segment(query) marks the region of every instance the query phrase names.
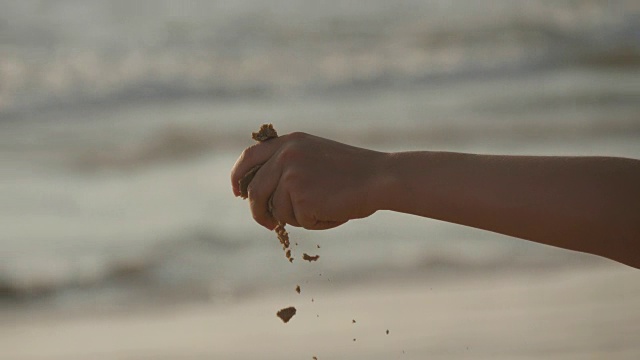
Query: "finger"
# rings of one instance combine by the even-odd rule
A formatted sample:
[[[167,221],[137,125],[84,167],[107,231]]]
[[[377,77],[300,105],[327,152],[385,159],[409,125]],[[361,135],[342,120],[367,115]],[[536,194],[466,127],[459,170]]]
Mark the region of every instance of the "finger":
[[[293,204],[293,210],[296,220],[300,226],[308,230],[313,230],[317,228],[320,223],[315,216],[310,213],[313,211],[314,206],[300,201],[294,201]]]
[[[281,177],[281,169],[277,164],[275,158],[271,158],[258,170],[248,187],[249,203],[254,220],[269,230],[273,230],[277,224],[277,220],[271,214],[269,202],[277,187]]]
[[[325,230],[337,227],[347,222],[348,220],[339,221],[337,220],[319,220],[315,215],[311,215],[300,207],[294,206],[293,211],[295,215],[296,219],[300,226],[308,230]]]
[[[300,225],[296,219],[291,201],[289,192],[285,188],[281,182],[277,187],[271,199],[271,205],[272,203],[271,212],[273,217],[278,221],[294,226],[299,227]]]
[[[317,221],[314,226],[312,230],[325,230],[334,228],[339,226],[342,225],[348,221]]]
[[[231,171],[231,179],[232,189],[235,196],[239,196],[241,195],[239,183],[240,179],[244,177],[251,169],[268,161],[271,157],[280,147],[284,140],[286,140],[286,136],[283,136],[255,144],[244,150],[234,165]]]
[[[334,228],[348,222],[348,220],[339,220],[331,219],[331,217],[322,216],[318,216],[318,211],[325,211],[317,204],[312,204],[299,198],[291,199],[291,203],[293,207],[293,212],[296,220],[300,226],[308,230],[324,230]],[[330,215],[330,211],[325,213]]]

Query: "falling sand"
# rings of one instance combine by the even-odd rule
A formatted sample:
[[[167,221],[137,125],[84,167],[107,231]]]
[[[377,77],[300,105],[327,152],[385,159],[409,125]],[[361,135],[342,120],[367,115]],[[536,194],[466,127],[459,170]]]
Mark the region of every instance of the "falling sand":
[[[285,323],[286,323],[295,315],[297,311],[295,307],[290,307],[279,310],[276,315]]]
[[[316,261],[318,260],[320,256],[318,255],[313,256],[306,254],[308,253],[303,253],[303,260],[310,261],[308,262]]]
[[[285,257],[292,263],[293,259],[290,248],[290,243],[288,233],[285,228],[285,223],[279,222],[274,230],[276,233],[285,253]],[[272,124],[263,124],[260,128],[258,132],[252,132],[252,138],[260,143],[278,137],[278,135]],[[242,199],[248,199],[248,188],[255,175],[261,167],[261,165],[256,165],[247,172],[239,181],[239,186]],[[270,206],[271,208],[271,202],[269,202]]]

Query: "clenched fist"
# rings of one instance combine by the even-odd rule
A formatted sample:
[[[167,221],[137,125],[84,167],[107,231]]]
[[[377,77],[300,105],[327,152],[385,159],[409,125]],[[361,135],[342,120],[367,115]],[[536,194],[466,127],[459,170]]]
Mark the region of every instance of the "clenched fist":
[[[383,186],[385,159],[389,154],[355,147],[304,133],[293,133],[250,146],[241,155],[231,171],[231,181],[234,194],[240,196],[239,180],[251,169],[258,165],[262,165],[248,187],[248,196],[253,217],[258,223],[271,230],[277,225],[278,221],[292,225],[316,230],[333,228],[353,219],[367,217],[379,209],[379,196]]]

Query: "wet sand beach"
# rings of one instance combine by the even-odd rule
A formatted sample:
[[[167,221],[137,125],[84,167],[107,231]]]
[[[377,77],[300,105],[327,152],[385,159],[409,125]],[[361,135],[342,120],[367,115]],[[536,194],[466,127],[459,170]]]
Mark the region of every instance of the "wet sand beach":
[[[3,359],[29,360],[44,359],[60,360],[91,359],[311,359],[313,355],[321,359],[592,359],[637,359],[640,355],[640,313],[636,310],[640,300],[640,282],[638,271],[621,265],[607,264],[586,268],[565,268],[554,271],[477,274],[440,281],[412,279],[322,290],[314,302],[299,300],[299,314],[286,325],[275,317],[275,310],[292,299],[289,294],[278,292],[223,305],[200,304],[161,308],[150,311],[104,315],[77,314],[73,315],[32,314],[14,315],[0,325],[0,344]]]

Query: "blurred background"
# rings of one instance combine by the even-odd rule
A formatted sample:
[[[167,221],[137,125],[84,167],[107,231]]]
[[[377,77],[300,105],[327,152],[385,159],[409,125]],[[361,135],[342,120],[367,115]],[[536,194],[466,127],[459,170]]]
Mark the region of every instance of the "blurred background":
[[[36,336],[41,319],[51,319],[47,332],[64,331],[66,322],[112,314],[153,314],[147,321],[197,305],[214,312],[277,293],[290,293],[297,282],[335,296],[335,306],[359,309],[344,289],[356,286],[375,293],[403,279],[419,292],[436,284],[445,288],[465,279],[470,289],[480,282],[490,294],[494,277],[505,287],[535,277],[541,287],[568,272],[574,275],[601,269],[619,270],[624,266],[593,257],[528,243],[503,236],[404,215],[381,213],[327,232],[290,231],[298,252],[320,253],[322,260],[312,265],[286,262],[274,235],[254,224],[246,203],[232,196],[228,172],[261,123],[272,122],[280,133],[303,131],[382,151],[439,150],[504,154],[608,155],[640,158],[640,3],[633,0],[477,0],[315,1],[305,0],[237,1],[100,0],[0,1],[0,320],[0,341],[8,359],[98,358],[91,347],[81,350],[70,343]],[[600,353],[631,359],[640,357],[640,295],[639,276],[607,275],[602,282],[626,288],[627,309],[614,298],[595,297],[583,314],[599,313],[598,321],[560,327],[568,340],[574,331],[588,332],[576,342],[541,342],[531,349],[547,349],[534,358]],[[430,340],[398,336],[412,352],[396,352],[378,358],[494,358],[525,353],[524,348],[471,350],[462,341],[460,354],[445,346],[434,329]],[[361,342],[348,350],[316,339],[316,350],[338,351],[333,358],[376,358],[381,350]],[[166,358],[242,358],[215,352],[229,344],[214,343],[197,354],[177,349]],[[104,358],[143,359],[160,357],[113,342]],[[546,333],[558,328],[556,313],[534,333]],[[315,334],[311,318],[299,325],[298,334]],[[171,332],[148,343],[171,347]],[[514,324],[507,321],[493,331],[508,333]],[[607,317],[614,307],[626,316]],[[588,281],[573,290],[591,289]],[[265,307],[270,322],[275,308]],[[206,334],[216,337],[215,323]],[[421,307],[427,324],[429,307]],[[624,327],[626,338],[617,336]]]

